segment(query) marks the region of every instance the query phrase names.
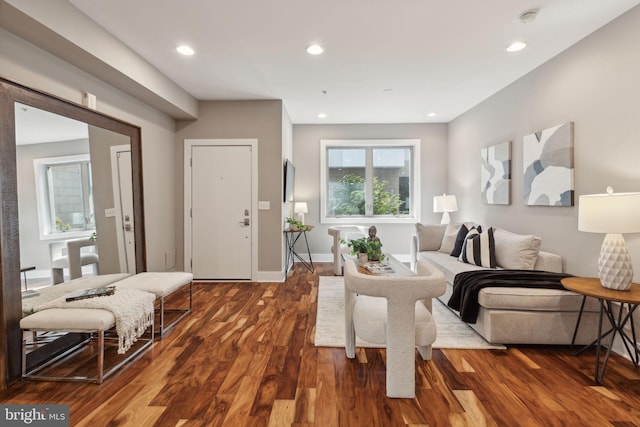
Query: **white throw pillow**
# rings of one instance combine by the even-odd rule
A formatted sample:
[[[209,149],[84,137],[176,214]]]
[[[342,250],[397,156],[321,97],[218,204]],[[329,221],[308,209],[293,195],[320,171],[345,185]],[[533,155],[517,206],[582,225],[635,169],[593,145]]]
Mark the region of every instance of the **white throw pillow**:
[[[523,235],[514,233],[498,228],[494,228],[494,236],[496,260],[498,266],[507,269],[512,269],[533,270],[539,253],[541,242],[541,238],[533,235]]]
[[[496,268],[495,245],[493,234],[493,228],[490,228],[484,232],[480,232],[477,228],[472,228],[467,234],[465,238],[461,253],[458,259],[463,262],[479,266],[491,268]]]

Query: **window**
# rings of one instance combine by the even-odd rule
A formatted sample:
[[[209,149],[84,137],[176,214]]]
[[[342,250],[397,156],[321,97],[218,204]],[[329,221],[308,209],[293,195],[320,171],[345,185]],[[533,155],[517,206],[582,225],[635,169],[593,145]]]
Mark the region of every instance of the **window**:
[[[93,201],[91,166],[88,153],[80,155],[50,158],[34,159],[38,211],[41,239],[58,238],[61,233],[65,233],[65,237],[71,237],[87,235],[87,230],[95,230],[95,215]]]
[[[419,192],[415,183],[419,183],[419,140],[322,140],[321,145],[321,180],[322,184],[321,201],[321,223],[350,223],[357,219],[370,220],[377,222],[415,222],[419,215]]]

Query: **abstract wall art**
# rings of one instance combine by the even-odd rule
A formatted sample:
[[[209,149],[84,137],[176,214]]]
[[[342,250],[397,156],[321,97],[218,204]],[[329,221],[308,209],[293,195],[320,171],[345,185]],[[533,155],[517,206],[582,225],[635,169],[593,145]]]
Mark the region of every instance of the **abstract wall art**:
[[[507,141],[502,143],[481,149],[481,170],[480,174],[481,190],[481,197],[484,204],[510,205],[511,162],[511,141]]]
[[[524,201],[526,205],[537,206],[574,206],[574,197],[573,122],[569,122],[538,132],[524,136],[523,141]]]

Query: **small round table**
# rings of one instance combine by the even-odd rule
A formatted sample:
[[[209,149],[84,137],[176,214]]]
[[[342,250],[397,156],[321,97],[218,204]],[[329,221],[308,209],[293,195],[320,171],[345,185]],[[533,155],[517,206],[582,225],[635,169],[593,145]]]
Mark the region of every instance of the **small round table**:
[[[638,347],[633,319],[633,314],[640,303],[640,284],[632,284],[630,290],[624,291],[609,289],[602,286],[598,278],[569,277],[561,280],[562,285],[567,289],[583,295],[582,305],[577,321],[572,342],[573,346],[580,322],[585,302],[587,296],[597,298],[600,303],[600,315],[598,327],[598,335],[595,340],[573,354],[578,355],[592,345],[596,344],[596,353],[595,380],[597,384],[601,384],[612,349],[616,335],[618,333],[635,367],[640,365],[640,348]],[[600,369],[600,357],[603,338],[612,333],[611,339],[602,367]],[[612,327],[604,333],[602,329],[603,318],[605,314]],[[631,327],[631,337],[624,331],[624,327],[630,321]],[[615,313],[611,303],[620,303],[619,309]],[[627,309],[625,315],[625,305]]]

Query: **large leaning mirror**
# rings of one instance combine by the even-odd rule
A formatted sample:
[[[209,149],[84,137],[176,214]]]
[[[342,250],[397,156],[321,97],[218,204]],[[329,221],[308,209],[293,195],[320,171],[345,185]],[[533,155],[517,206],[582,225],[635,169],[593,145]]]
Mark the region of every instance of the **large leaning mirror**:
[[[2,317],[4,321],[0,327],[0,342],[2,349],[0,360],[0,387],[5,387],[20,377],[21,337],[19,326],[22,299],[25,294],[25,272],[39,286],[48,285],[73,278],[72,268],[56,269],[55,256],[74,257],[67,249],[75,247],[67,242],[88,242],[80,249],[84,258],[95,261],[84,266],[76,274],[105,274],[121,272],[135,273],[146,270],[144,235],[140,128],[38,91],[0,79],[0,256]],[[61,253],[55,252],[55,247],[65,247]]]
[[[23,299],[36,292],[39,288],[88,274],[135,273],[135,246],[131,173],[131,144],[128,136],[20,103],[15,102],[16,148],[21,270],[23,274]],[[69,265],[73,258],[80,268],[72,269]]]

